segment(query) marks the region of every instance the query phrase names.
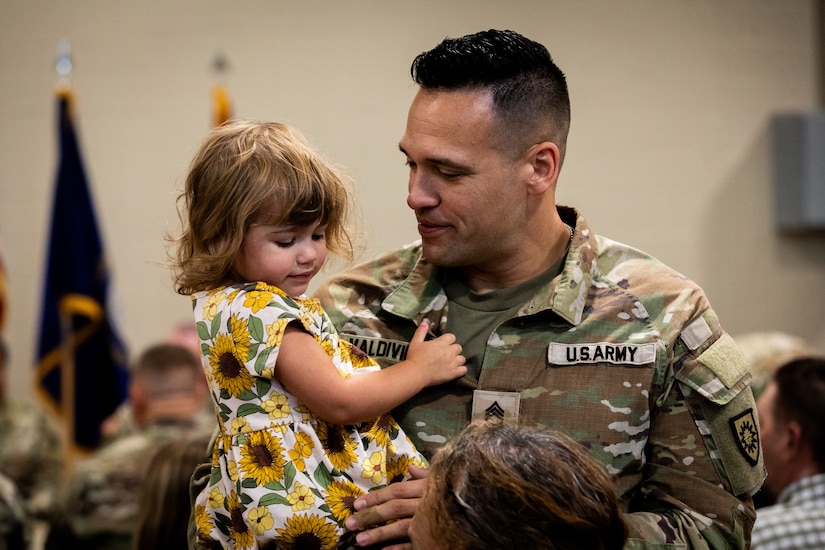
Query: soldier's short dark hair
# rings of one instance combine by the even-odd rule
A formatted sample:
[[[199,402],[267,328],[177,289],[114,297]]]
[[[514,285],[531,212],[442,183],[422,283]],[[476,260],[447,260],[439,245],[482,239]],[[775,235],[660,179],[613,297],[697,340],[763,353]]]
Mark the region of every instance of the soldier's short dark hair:
[[[563,159],[570,122],[570,101],[565,75],[555,63],[546,47],[513,31],[507,30],[488,30],[455,38],[446,38],[434,48],[418,55],[411,64],[411,77],[423,89],[451,91],[466,89],[488,90],[492,94],[494,108],[502,130],[500,140],[505,143],[516,143],[518,147],[530,146],[540,141],[551,141],[557,145]]]

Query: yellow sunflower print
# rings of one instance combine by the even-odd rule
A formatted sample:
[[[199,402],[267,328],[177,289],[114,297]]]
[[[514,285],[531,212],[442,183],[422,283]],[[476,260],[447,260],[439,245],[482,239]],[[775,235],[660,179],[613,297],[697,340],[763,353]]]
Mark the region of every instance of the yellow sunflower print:
[[[226,499],[226,508],[229,513],[231,521],[230,530],[230,537],[234,542],[236,548],[243,549],[249,548],[253,545],[254,539],[254,535],[244,519],[240,507],[239,498],[236,492],[233,491]]]
[[[213,378],[220,388],[233,396],[237,396],[251,388],[255,382],[254,377],[244,368],[243,361],[237,353],[231,338],[223,334],[218,334],[215,339],[215,344],[209,348],[209,360]]]
[[[288,323],[288,319],[280,318],[266,326],[266,346],[271,348],[278,347],[281,345],[283,334]]]
[[[252,431],[252,427],[249,424],[248,420],[244,417],[236,417],[232,419],[229,434],[232,435],[237,435],[241,433],[249,433]]]
[[[335,550],[339,539],[337,525],[327,521],[315,514],[309,515],[296,515],[287,519],[284,529],[276,529],[280,537],[278,542],[286,548],[317,548],[321,550]]]
[[[248,514],[248,519],[256,536],[263,536],[265,532],[274,526],[274,519],[270,511],[266,507],[260,506],[250,510]]]
[[[273,392],[270,398],[262,403],[262,408],[267,412],[270,419],[277,420],[288,417],[290,413],[290,409],[288,399],[286,395]]]
[[[395,459],[389,459],[386,464],[386,476],[388,484],[401,481],[409,474],[409,465],[413,464],[420,467],[424,467],[424,465],[421,461],[412,459],[409,456],[403,455]]]
[[[314,445],[313,441],[310,435],[302,432],[296,433],[296,442],[294,448],[288,451],[288,455],[298,471],[304,472],[306,468],[304,460],[311,456]]]
[[[209,493],[207,500],[207,506],[210,508],[215,508],[222,507],[224,503],[224,499],[223,495],[218,487],[214,487]]]
[[[318,299],[312,298],[311,299],[301,300],[300,303],[307,312],[312,315],[319,316],[323,315],[323,309]]]
[[[382,447],[386,447],[390,441],[391,430],[398,431],[398,426],[397,426],[389,413],[385,413],[374,421],[364,435],[368,440],[377,442]]]
[[[268,303],[273,300],[273,295],[271,293],[263,291],[254,290],[246,293],[243,305],[244,307],[251,308],[252,313],[256,313],[267,306]]]
[[[329,340],[324,340],[320,342],[319,342],[321,346],[324,351],[329,357],[333,357],[335,349],[334,350],[333,343]]]
[[[323,422],[319,422],[317,426],[318,430],[318,436],[327,455],[335,469],[342,471],[346,470],[356,463],[358,458],[355,452],[357,444],[347,432],[340,426]]]
[[[251,337],[248,326],[248,321],[234,314],[230,316],[229,325],[232,335],[232,339],[235,349],[235,354],[244,362],[250,358],[248,356],[251,343]]]
[[[226,296],[222,291],[221,293],[210,296],[206,302],[203,306],[203,316],[204,320],[211,321],[213,320],[217,312],[217,307],[220,303]]]
[[[259,430],[251,433],[248,437],[246,443],[242,444],[240,449],[241,457],[239,468],[246,476],[254,479],[258,485],[263,485],[280,479],[284,471],[285,461],[282,455],[283,449],[278,439],[270,435],[267,431]]]
[[[315,496],[309,488],[296,481],[294,491],[288,494],[286,498],[291,505],[294,512],[307,510],[313,506],[315,501]]]
[[[376,451],[374,452],[362,462],[362,472],[361,477],[365,479],[370,479],[374,485],[380,485],[384,480],[386,476],[385,453]]]
[[[342,346],[342,358],[345,348],[349,353],[349,359],[354,369],[358,369],[366,367],[375,366],[376,364],[366,353],[359,348],[351,344],[347,345],[345,342]]]
[[[335,480],[327,487],[325,501],[336,520],[341,524],[354,512],[353,501],[366,492],[348,480]]]
[[[202,541],[211,541],[210,534],[212,530],[213,526],[211,519],[207,512],[205,507],[201,505],[196,505],[194,511],[194,517],[197,529],[197,536]]]

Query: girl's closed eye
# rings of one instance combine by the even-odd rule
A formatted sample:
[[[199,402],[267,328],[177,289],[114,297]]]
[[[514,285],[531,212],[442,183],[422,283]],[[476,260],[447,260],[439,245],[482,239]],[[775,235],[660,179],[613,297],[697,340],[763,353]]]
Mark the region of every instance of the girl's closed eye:
[[[291,240],[287,241],[283,241],[279,240],[274,243],[279,247],[284,248],[288,248],[295,244],[296,240],[294,237]]]

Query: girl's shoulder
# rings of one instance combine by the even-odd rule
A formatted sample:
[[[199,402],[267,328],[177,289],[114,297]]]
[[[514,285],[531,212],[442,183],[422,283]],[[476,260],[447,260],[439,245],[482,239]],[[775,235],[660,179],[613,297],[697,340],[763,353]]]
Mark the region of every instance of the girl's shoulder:
[[[298,313],[303,309],[299,302],[289,296],[278,287],[262,282],[250,282],[246,283],[239,283],[196,293],[192,297],[195,309],[201,308],[214,311],[219,310],[229,311],[231,313],[258,313],[262,310],[268,310],[273,313],[277,311],[288,313]]]

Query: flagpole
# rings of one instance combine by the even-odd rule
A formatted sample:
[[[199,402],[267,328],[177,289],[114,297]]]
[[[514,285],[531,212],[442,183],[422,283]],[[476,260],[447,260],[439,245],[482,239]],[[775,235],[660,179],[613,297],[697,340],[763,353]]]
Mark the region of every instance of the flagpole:
[[[232,107],[226,84],[226,76],[229,70],[229,61],[223,53],[217,53],[211,65],[215,76],[215,83],[212,88],[213,110],[213,125],[217,127],[224,123],[232,117]]]
[[[72,328],[69,320],[65,315],[59,314],[61,335],[60,358],[61,415],[63,416],[61,449],[64,466],[63,470],[64,480],[68,480],[72,474],[74,465],[71,443],[74,439],[74,362],[74,346],[72,340]],[[59,43],[56,50],[55,65],[57,76],[56,92],[58,96],[65,98],[70,114],[74,109],[72,100],[71,78],[72,68],[71,47],[69,42],[64,40]]]

